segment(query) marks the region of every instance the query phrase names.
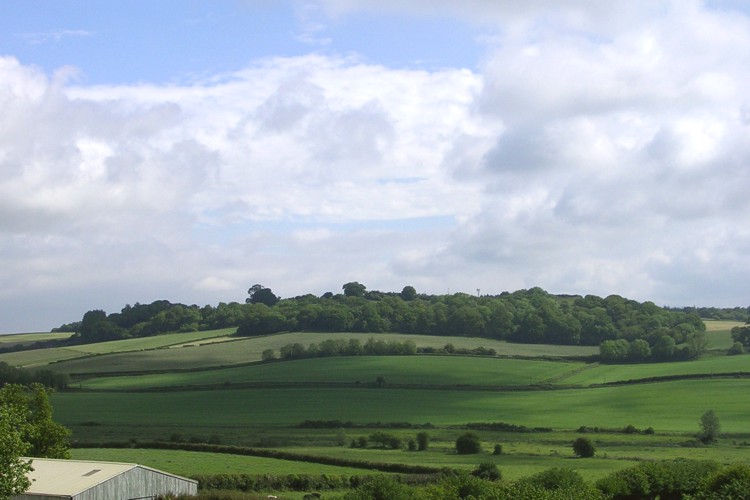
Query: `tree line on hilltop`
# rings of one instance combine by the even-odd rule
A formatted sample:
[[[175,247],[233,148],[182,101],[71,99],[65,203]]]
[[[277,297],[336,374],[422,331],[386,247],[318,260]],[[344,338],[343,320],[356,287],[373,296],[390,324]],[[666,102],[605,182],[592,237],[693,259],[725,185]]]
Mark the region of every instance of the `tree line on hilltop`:
[[[357,281],[344,284],[341,293],[328,292],[319,297],[311,294],[284,299],[277,297],[271,289],[258,284],[250,288],[245,303],[234,302],[203,306],[176,304],[161,300],[148,304],[127,305],[120,312],[108,314],[102,310],[87,311],[80,322],[64,325],[55,331],[72,331],[72,341],[85,343],[148,336],[169,332],[183,332],[236,327],[239,336],[256,336],[288,331],[393,333],[478,337],[524,343],[597,346],[607,341],[625,340],[629,347],[636,339],[645,341],[653,353],[663,343],[673,342],[681,356],[695,353],[694,347],[700,347],[705,326],[696,312],[662,308],[651,302],[640,303],[613,294],[607,297],[554,295],[537,288],[490,296],[475,296],[463,293],[444,295],[418,294],[413,287],[407,286],[400,292],[369,291]]]

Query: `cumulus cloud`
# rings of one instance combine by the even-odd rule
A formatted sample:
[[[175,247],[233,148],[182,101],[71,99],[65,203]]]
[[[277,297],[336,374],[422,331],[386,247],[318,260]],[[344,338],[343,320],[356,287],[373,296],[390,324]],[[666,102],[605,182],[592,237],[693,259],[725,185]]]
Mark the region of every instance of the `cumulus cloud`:
[[[85,87],[59,84],[40,71],[7,57],[1,60],[0,99],[7,111],[0,120],[0,219],[5,267],[2,273],[2,293],[5,298],[56,293],[72,287],[84,293],[90,283],[110,283],[114,289],[132,290],[141,285],[149,294],[178,300],[216,302],[207,292],[225,292],[220,299],[241,296],[249,281],[269,283],[291,294],[337,287],[342,261],[361,271],[378,262],[370,277],[383,268],[394,228],[388,221],[437,217],[460,218],[477,209],[477,200],[466,199],[473,187],[455,182],[445,161],[475,163],[484,151],[476,143],[490,144],[492,134],[483,117],[473,114],[470,105],[481,88],[480,76],[459,69],[433,73],[391,70],[353,60],[312,56],[268,60],[236,73],[186,86]],[[145,301],[148,297],[125,298],[115,290],[99,305],[89,296],[85,307],[120,307],[124,302]],[[471,137],[475,145],[457,151],[452,137]],[[409,238],[396,235],[400,246],[409,246]],[[300,273],[319,278],[313,282],[299,277]],[[361,231],[351,224],[371,224]]]
[[[664,10],[647,25],[614,35],[607,40],[574,33],[561,29],[510,33],[497,39],[483,66],[485,84],[477,108],[503,122],[504,130],[471,175],[485,179],[483,208],[456,232],[450,245],[434,257],[436,263],[449,259],[468,276],[481,276],[480,268],[497,270],[481,280],[484,288],[500,285],[508,289],[539,284],[555,290],[588,293],[617,293],[673,305],[699,302],[746,303],[749,298],[739,283],[749,277],[741,269],[749,234],[744,223],[750,204],[742,193],[749,182],[748,127],[742,119],[746,94],[742,83],[750,77],[746,67],[736,64],[750,53],[747,17],[708,9],[689,3],[663,3]]]
[[[328,0],[320,2],[314,17],[378,9],[413,15],[455,15],[486,28],[486,55],[477,69],[410,70],[389,68],[350,57],[315,55],[261,60],[235,72],[185,84],[109,86],[82,86],[4,56],[0,63],[0,235],[2,317],[50,326],[79,318],[85,310],[164,298],[192,303],[242,300],[249,284],[263,283],[282,296],[340,290],[340,284],[357,279],[372,289],[397,290],[407,284],[428,292],[464,291],[490,293],[534,286],[565,293],[617,294],[674,305],[746,305],[750,232],[747,227],[750,144],[746,61],[750,52],[750,25],[746,14],[707,7],[699,1],[626,2],[621,5],[575,1],[550,10],[547,2],[465,2],[458,11],[455,2]],[[53,312],[35,320],[30,303]],[[6,320],[5,330],[25,327]]]

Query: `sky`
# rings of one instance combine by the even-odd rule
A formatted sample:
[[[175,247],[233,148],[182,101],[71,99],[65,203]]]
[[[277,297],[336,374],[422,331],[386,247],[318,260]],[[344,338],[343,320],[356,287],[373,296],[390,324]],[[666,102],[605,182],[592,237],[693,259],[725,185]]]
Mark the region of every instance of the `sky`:
[[[245,300],[249,286],[261,283],[282,297],[340,291],[344,283],[357,280],[371,290],[399,291],[408,284],[423,293],[493,294],[538,286],[552,293],[616,295],[666,306],[749,306],[750,295],[750,4],[743,0],[633,0],[628,2],[515,0],[128,0],[0,0],[0,333],[44,331],[79,319],[90,309],[117,312],[127,304],[165,300],[202,305]]]

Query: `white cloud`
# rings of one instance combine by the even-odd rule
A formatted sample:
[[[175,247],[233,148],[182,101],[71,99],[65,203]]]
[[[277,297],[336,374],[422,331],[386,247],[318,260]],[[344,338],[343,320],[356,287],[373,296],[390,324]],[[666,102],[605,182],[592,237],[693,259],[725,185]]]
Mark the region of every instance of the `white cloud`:
[[[166,298],[193,304],[243,299],[248,285],[261,282],[283,296],[339,290],[341,283],[357,279],[372,289],[398,290],[407,284],[432,293],[482,290],[485,294],[538,285],[555,292],[611,294],[678,305],[747,305],[750,233],[747,228],[750,140],[746,83],[749,79],[750,25],[745,14],[707,9],[699,1],[627,2],[617,4],[570,2],[554,11],[544,2],[465,2],[459,14],[455,3],[330,1],[318,5],[344,20],[353,9],[394,9],[418,17],[429,8],[487,26],[487,54],[478,72],[454,69],[436,71],[396,70],[350,58],[317,55],[260,60],[241,71],[183,85],[77,86],[6,57],[0,62],[0,222],[0,293],[6,303],[0,317],[8,317],[28,302],[49,304],[57,323],[77,319],[86,309]]]

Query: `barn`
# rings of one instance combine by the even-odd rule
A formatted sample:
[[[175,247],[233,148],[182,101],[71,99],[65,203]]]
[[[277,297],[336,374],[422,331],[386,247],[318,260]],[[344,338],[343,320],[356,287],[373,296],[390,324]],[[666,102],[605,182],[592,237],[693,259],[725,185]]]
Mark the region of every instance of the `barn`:
[[[32,463],[33,470],[28,477],[33,483],[24,494],[12,497],[12,500],[99,500],[152,499],[167,493],[197,495],[197,482],[192,480],[136,464],[71,460],[61,460],[33,458]]]

